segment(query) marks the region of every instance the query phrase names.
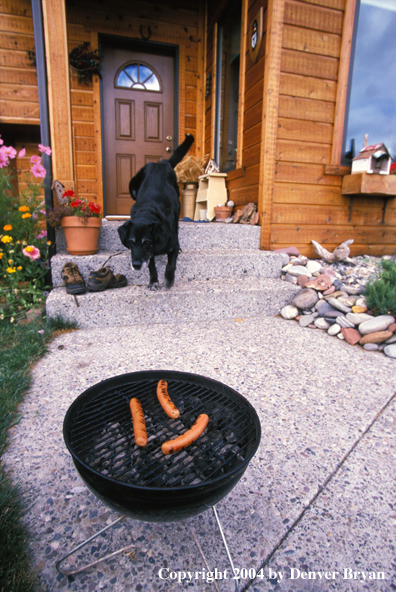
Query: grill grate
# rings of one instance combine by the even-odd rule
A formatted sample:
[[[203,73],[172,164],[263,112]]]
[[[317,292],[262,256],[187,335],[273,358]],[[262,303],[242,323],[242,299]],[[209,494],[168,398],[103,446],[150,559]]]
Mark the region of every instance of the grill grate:
[[[169,488],[199,485],[225,475],[239,466],[250,456],[252,448],[257,446],[257,440],[254,424],[248,413],[235,401],[226,395],[203,386],[180,380],[168,379],[168,391],[173,401],[180,411],[180,417],[176,419],[168,418],[161,408],[156,395],[157,379],[146,379],[105,390],[84,404],[73,417],[70,429],[70,444],[75,455],[85,464],[95,471],[114,480],[135,486]],[[204,434],[193,444],[183,451],[167,456],[161,452],[162,443],[181,434],[191,427],[201,412],[209,414],[209,424]],[[135,396],[141,401],[145,415],[148,438],[147,447],[141,448],[135,446],[129,402]]]

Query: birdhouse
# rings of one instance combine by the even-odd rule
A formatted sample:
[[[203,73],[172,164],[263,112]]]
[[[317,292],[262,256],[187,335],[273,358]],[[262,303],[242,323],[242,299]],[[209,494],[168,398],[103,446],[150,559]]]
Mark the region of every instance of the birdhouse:
[[[390,174],[391,157],[386,147],[382,142],[378,144],[365,146],[352,161],[352,166],[351,173],[360,173],[364,172],[378,174]]]

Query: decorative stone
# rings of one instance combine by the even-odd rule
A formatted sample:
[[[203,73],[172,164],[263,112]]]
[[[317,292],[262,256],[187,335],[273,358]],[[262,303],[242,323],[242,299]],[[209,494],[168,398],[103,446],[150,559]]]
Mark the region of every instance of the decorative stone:
[[[339,317],[341,318],[345,318],[345,316],[341,311],[337,311],[333,309],[334,310],[329,311],[324,315],[322,315],[326,318],[328,318],[335,319]]]
[[[356,298],[352,297],[341,297],[337,300],[346,306],[352,308],[355,302]]]
[[[337,338],[339,338],[341,340],[345,340],[345,338],[341,332],[337,334]]]
[[[359,314],[360,313],[364,313],[367,311],[367,307],[360,305],[355,304],[355,306],[352,306],[352,312],[355,313]],[[357,300],[356,302],[358,302]]]
[[[290,256],[292,255],[297,256],[301,255],[300,254],[299,250],[295,247],[294,246],[290,246],[290,247],[281,248],[277,249],[274,250],[275,253],[285,253]]]
[[[288,273],[294,276],[307,275],[308,277],[312,277],[312,275],[307,269],[305,266],[297,265],[292,265],[287,271],[288,271]]]
[[[308,262],[308,258],[302,255],[300,255],[293,260],[293,265],[299,265],[306,266],[307,262]]]
[[[346,313],[351,312],[351,308],[347,306],[346,306],[336,298],[329,298],[328,301],[329,304],[342,312]]]
[[[346,328],[354,328],[355,325],[352,322],[348,321],[346,317],[342,316],[343,317],[339,316],[336,319],[336,323],[340,325],[341,327]]]
[[[306,327],[314,322],[314,318],[312,314],[307,314],[309,315],[302,315],[299,321],[299,325],[302,327]]]
[[[280,313],[283,318],[289,320],[293,319],[297,316],[299,311],[297,307],[293,305],[287,305],[281,309]]]
[[[297,277],[292,275],[288,273],[287,272],[285,276],[284,276],[286,281],[290,282],[294,284],[297,284]]]
[[[351,295],[356,295],[361,293],[364,289],[362,286],[350,286],[344,285],[344,288],[347,293]]]
[[[293,298],[292,303],[294,305],[298,308],[303,310],[310,309],[315,305],[318,300],[317,294],[315,290],[307,288],[304,288]]]
[[[316,310],[318,311],[319,315],[323,317],[327,315],[329,312],[336,313],[335,309],[325,300],[320,300],[316,305]]]
[[[322,265],[318,262],[314,260],[310,260],[306,263],[306,267],[311,274],[313,274],[317,272],[320,272],[322,268]]]
[[[370,333],[385,331],[389,326],[395,322],[395,318],[390,315],[380,315],[373,318],[367,321],[366,321],[359,325],[359,330],[362,335],[366,335]]]
[[[336,322],[335,324],[331,325],[327,331],[329,335],[334,336],[340,333],[341,329],[340,324],[339,326]]]
[[[335,292],[335,288],[336,289],[334,285],[333,284],[330,288],[323,292],[324,295],[326,296],[331,294]]]
[[[396,343],[396,334],[394,334],[388,339],[387,339],[385,343],[388,344]]]
[[[392,333],[388,331],[377,331],[379,332],[375,332],[367,334],[362,337],[359,342],[362,346],[368,343],[381,343],[385,341],[391,337]]]
[[[307,282],[311,281],[310,280],[310,278],[306,275],[301,275],[297,277],[297,285],[298,285],[303,288],[304,287],[306,287]]]
[[[389,331],[394,332],[396,331],[396,323],[392,323],[392,324],[388,326],[387,330]]]
[[[344,335],[345,339],[349,344],[354,345],[355,345],[360,341],[361,337],[360,332],[353,328],[348,328],[342,327],[341,330],[342,334]]]
[[[373,317],[370,315],[363,313],[357,313],[353,312],[351,313],[347,313],[346,318],[350,321],[355,325],[359,325],[366,321],[371,320]]]
[[[324,319],[325,318],[320,317],[315,319],[314,324],[317,328],[324,330],[326,330],[330,328],[331,324]]]
[[[391,358],[396,358],[396,344],[392,344],[390,345],[386,345],[383,350],[383,353],[387,356]]]
[[[332,285],[332,280],[328,275],[324,274],[320,274],[319,276],[315,278],[308,281],[306,285],[307,288],[312,288],[319,291],[324,291],[329,289]]]
[[[380,348],[379,347],[377,344],[371,343],[367,343],[362,347],[367,351],[376,351]]]

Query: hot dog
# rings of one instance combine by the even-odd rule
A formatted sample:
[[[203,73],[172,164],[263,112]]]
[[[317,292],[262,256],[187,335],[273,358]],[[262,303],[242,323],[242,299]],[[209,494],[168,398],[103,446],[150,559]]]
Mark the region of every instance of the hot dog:
[[[162,452],[166,455],[172,454],[181,450],[185,448],[190,445],[200,437],[208,424],[209,418],[207,414],[201,414],[196,421],[192,427],[183,434],[172,440],[170,440],[162,444]]]
[[[170,418],[175,419],[179,417],[180,413],[179,411],[172,401],[168,393],[167,386],[167,381],[163,380],[159,380],[157,387],[157,396],[160,403],[162,407],[165,412]]]
[[[135,442],[137,446],[142,447],[146,446],[147,442],[147,434],[144,413],[140,401],[136,398],[132,398],[130,401],[130,406],[133,422],[133,428],[134,432]]]

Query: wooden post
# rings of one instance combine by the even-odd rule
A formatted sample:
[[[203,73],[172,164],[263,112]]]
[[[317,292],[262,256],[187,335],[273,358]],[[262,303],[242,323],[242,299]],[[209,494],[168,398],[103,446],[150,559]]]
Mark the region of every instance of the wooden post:
[[[267,10],[266,44],[265,55],[263,103],[262,120],[260,166],[258,205],[261,227],[261,249],[269,250],[271,243],[271,225],[273,192],[275,177],[275,163],[278,117],[279,92],[284,10],[285,0],[269,0]]]
[[[351,56],[356,6],[356,0],[346,0],[340,56],[337,86],[336,106],[331,158],[331,164],[338,165],[341,163],[345,118],[347,103],[347,96],[351,62]]]
[[[52,155],[53,178],[60,181],[67,189],[74,189],[73,154],[73,145],[71,117],[68,47],[67,42],[67,32],[65,0],[42,0],[44,33],[46,52],[46,57],[48,84],[48,97]]]

